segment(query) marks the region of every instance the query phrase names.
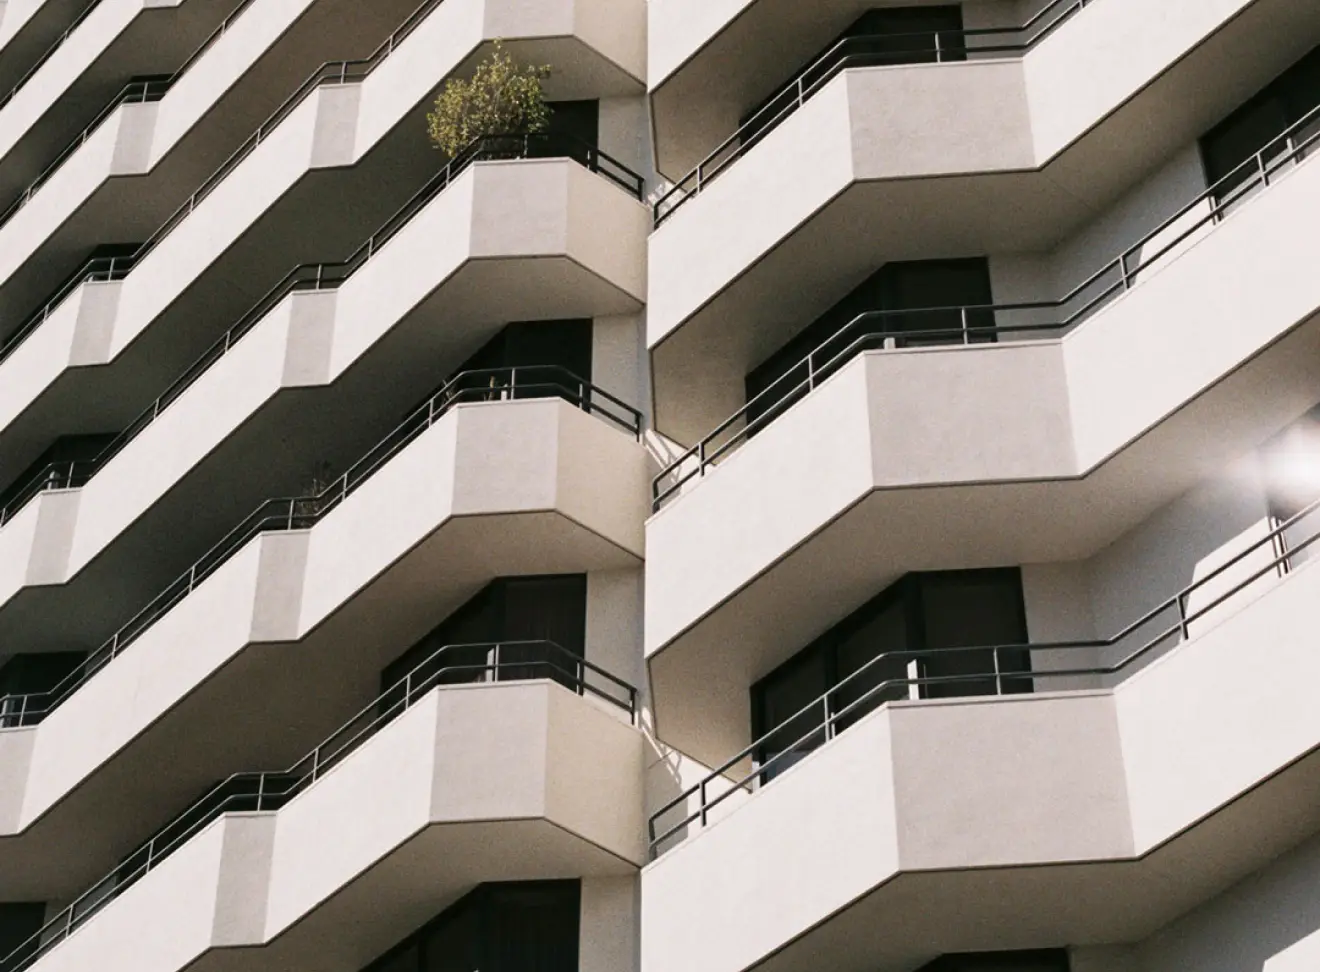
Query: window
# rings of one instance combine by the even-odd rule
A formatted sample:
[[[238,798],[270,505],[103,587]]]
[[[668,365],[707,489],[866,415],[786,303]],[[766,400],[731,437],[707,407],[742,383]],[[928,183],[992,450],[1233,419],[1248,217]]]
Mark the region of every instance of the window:
[[[41,902],[22,902],[18,903],[0,903],[0,972],[11,972],[29,958],[37,943],[33,942],[31,947],[17,951],[38,933],[44,923],[46,904]]]
[[[1027,638],[1020,569],[1007,568],[911,574],[892,585],[752,687],[753,737],[768,735],[755,756],[760,764],[776,759],[764,776],[769,780],[825,742],[826,702],[821,698],[833,686],[841,687],[828,698],[829,714],[836,717],[834,731],[842,731],[885,702],[913,697],[938,698],[1032,692],[1029,651],[1025,647],[994,651],[987,646],[1023,646]],[[911,679],[931,679],[929,683],[910,685]],[[931,656],[916,654],[930,649],[940,650]]]
[[[827,79],[840,66],[875,66],[965,60],[965,48],[961,33],[963,26],[961,5],[872,9],[864,14],[841,34],[810,58],[792,74],[792,80],[749,111],[740,121],[740,141],[745,147],[770,131],[797,101],[800,78],[803,91]]]
[[[1320,105],[1320,48],[1316,48],[1202,138],[1201,149],[1208,182],[1215,187],[1215,202],[1224,205],[1244,199],[1248,190],[1242,187],[1257,174],[1257,167],[1244,164],[1292,126],[1300,122]],[[1267,164],[1320,131],[1320,120],[1314,120],[1294,134],[1289,144],[1273,145],[1263,156]]]
[[[115,437],[114,433],[73,435],[59,437],[35,460],[0,491],[0,508],[6,507],[28,491],[35,479],[52,465],[77,462],[86,462],[95,458]],[[68,486],[67,478],[58,471],[50,481],[50,488],[64,488]]]
[[[33,724],[42,718],[51,700],[40,698],[30,700],[26,706],[17,697],[3,702],[6,696],[38,696],[54,689],[88,657],[82,652],[52,652],[15,655],[0,667],[0,728],[11,728]]]
[[[983,306],[992,304],[988,259],[975,258],[892,263],[884,265],[747,375],[745,385],[748,404],[747,424],[752,435],[758,422],[763,425],[805,394],[808,374],[807,356],[819,348],[813,362],[816,380],[840,367],[857,350],[859,341],[869,335],[893,335],[894,344],[928,345],[995,341],[992,311],[926,310]],[[859,315],[874,311],[913,311],[853,323]],[[903,333],[925,332],[904,339]]]
[[[549,102],[550,115],[544,138],[531,143],[530,157],[569,157],[592,169],[590,151],[598,147],[599,129],[599,102],[595,100]]]
[[[1069,972],[1070,966],[1067,951],[1063,949],[991,952],[946,955],[923,967],[918,972]]]
[[[589,319],[511,322],[463,363],[454,373],[481,372],[463,380],[461,389],[467,392],[464,400],[472,400],[472,390],[479,388],[488,399],[562,397],[575,404],[589,407],[592,364],[593,322]]]
[[[584,657],[586,613],[586,574],[500,578],[491,583],[385,669],[380,680],[383,693],[412,673],[413,692],[423,692],[436,684],[452,684],[488,680],[491,651],[486,645],[496,642],[513,642],[500,647],[498,678],[502,681],[551,677],[576,691],[578,674],[574,659]],[[381,700],[382,712],[402,697],[394,693]],[[438,657],[431,657],[445,646],[453,646]],[[544,645],[552,641],[562,652]]]
[[[573,880],[481,885],[367,968],[364,972],[525,972],[576,972],[579,963],[580,882]]]

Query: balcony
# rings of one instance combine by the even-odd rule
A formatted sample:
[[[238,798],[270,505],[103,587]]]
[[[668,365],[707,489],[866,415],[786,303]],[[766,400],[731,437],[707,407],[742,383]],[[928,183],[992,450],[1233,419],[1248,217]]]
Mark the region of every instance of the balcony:
[[[641,307],[645,212],[638,200],[639,180],[591,147],[545,136],[478,145],[443,171],[343,264],[296,267],[96,456],[86,462],[60,463],[38,472],[0,513],[0,544],[15,572],[0,580],[0,617],[11,642],[32,649],[94,643],[127,618],[126,609],[153,594],[263,496],[301,490],[318,462],[342,469],[368,448],[472,349],[509,321],[633,314]],[[102,609],[60,612],[68,596]],[[509,154],[548,156],[510,161]]]
[[[362,967],[474,885],[488,881],[629,875],[639,866],[642,735],[629,724],[630,702],[591,696],[580,677],[549,662],[549,676],[493,660],[481,673],[485,684],[445,685],[446,668],[383,697],[289,769],[236,776],[172,823],[16,952],[15,969],[69,969],[110,962],[165,972],[220,962],[227,968],[266,969],[336,965]],[[139,932],[145,924],[172,929],[144,951]]]
[[[121,260],[88,264],[6,339],[0,358],[0,464],[24,467],[53,437],[125,427],[147,403],[148,389],[162,388],[277,282],[291,261],[341,262],[383,220],[435,176],[436,162],[416,115],[447,77],[477,57],[491,35],[506,37],[515,55],[563,61],[549,92],[555,98],[594,97],[641,93],[641,82],[619,66],[643,17],[642,4],[568,0],[543,6],[535,19],[517,16],[523,6],[510,0],[430,2],[408,21],[391,43],[365,61],[341,62],[320,68],[146,241]],[[325,209],[327,194],[354,201],[352,206]],[[604,30],[581,37],[572,26],[579,21]]]
[[[764,784],[768,763],[748,772],[751,746],[722,765],[722,770],[651,819],[661,858],[642,873],[646,972],[732,972],[752,967],[783,972],[831,967],[844,972],[900,972],[946,952],[1054,947],[1139,941],[1320,829],[1319,719],[1308,693],[1315,666],[1309,615],[1320,581],[1306,557],[1317,538],[1312,505],[1307,537],[1279,556],[1273,542],[1300,523],[1286,524],[1115,637],[1099,643],[1027,646],[1038,663],[1029,678],[1041,694],[1009,694],[989,665],[963,681],[999,683],[987,697],[900,701],[921,679],[856,677],[867,684],[845,705],[843,684],[816,704],[830,713],[809,732],[812,752]],[[1048,691],[1087,672],[1124,679],[1113,689]],[[695,952],[683,944],[694,939],[710,945]],[[710,891],[694,900],[692,886]]]
[[[589,572],[636,567],[641,559],[647,453],[636,440],[636,416],[601,393],[559,383],[528,387],[466,374],[455,379],[320,494],[264,503],[51,691],[3,700],[9,730],[0,734],[5,779],[21,781],[6,795],[0,856],[10,893],[40,900],[65,898],[113,862],[115,854],[150,835],[140,832],[143,807],[179,807],[217,777],[270,760],[291,762],[368,697],[383,665],[496,576]],[[47,849],[76,844],[80,854],[52,861]],[[515,391],[545,398],[507,397]]]
[[[0,192],[0,306],[16,322],[58,286],[61,277],[76,267],[110,230],[118,239],[145,239],[180,205],[203,178],[238,147],[243,138],[314,68],[321,67],[319,44],[345,53],[366,56],[400,21],[417,0],[389,0],[366,9],[343,0],[299,0],[294,4],[245,0],[189,55],[168,64],[169,75],[131,81],[117,90],[86,125],[51,157],[37,157],[44,166],[21,191]]]
[[[984,253],[1048,252],[1199,135],[1320,41],[1320,30],[1302,2],[1258,0],[1221,6],[1184,1],[1152,30],[1148,5],[1128,0],[1097,0],[1053,31],[1020,60],[971,57],[962,62],[849,68],[827,80],[749,150],[731,147],[717,151],[694,199],[677,193],[660,208],[667,216],[651,240],[648,336],[659,386],[711,356],[731,353],[754,360],[766,336],[818,310],[825,296],[887,261]],[[668,415],[658,410],[658,429],[682,437]],[[734,58],[722,57],[717,70],[735,71]],[[693,83],[701,90],[725,86],[707,80]],[[731,115],[724,134],[737,127]]]
[[[148,3],[142,0],[88,0],[73,18],[26,67],[23,73],[0,93],[0,161],[4,161],[0,198],[11,199],[63,148],[127,80],[134,77],[167,75],[175,70],[242,1],[238,0],[166,0]],[[68,4],[52,4],[53,11]],[[21,21],[22,9],[13,11]]]
[[[1320,168],[1303,164],[1221,220],[1206,210],[1185,227],[1191,237],[1167,239],[1167,258],[1136,274],[1113,275],[1120,297],[1093,307],[1061,336],[986,343],[983,330],[956,335],[964,344],[892,348],[865,336],[811,383],[762,417],[750,441],[737,421],[721,430],[700,456],[674,470],[689,481],[676,492],[672,475],[658,481],[657,495],[668,504],[647,523],[647,650],[659,728],[666,740],[697,757],[737,747],[745,687],[877,589],[907,571],[1086,559],[1168,502],[1264,441],[1315,402],[1319,293],[1303,257],[1308,214],[1320,201]]]

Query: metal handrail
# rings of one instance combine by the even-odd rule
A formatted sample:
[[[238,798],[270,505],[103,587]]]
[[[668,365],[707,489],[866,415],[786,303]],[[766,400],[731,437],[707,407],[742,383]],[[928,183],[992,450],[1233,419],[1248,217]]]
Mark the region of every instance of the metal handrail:
[[[526,158],[537,149],[564,149],[564,155],[611,179],[640,199],[642,178],[590,144],[565,134],[540,133],[511,136],[488,136],[475,140],[386,222],[344,262],[299,265],[284,277],[189,367],[94,458],[78,462],[76,470],[62,472],[69,462],[53,463],[35,474],[30,482],[0,509],[0,527],[41,492],[83,485],[159,417],[161,413],[225,355],[281,301],[292,293],[334,289],[344,284],[457,176],[477,160],[500,158]],[[636,179],[636,183],[626,186],[609,167],[614,166]],[[600,395],[632,413],[636,410],[601,391]],[[81,284],[87,278],[79,276],[66,290]],[[0,362],[6,357],[6,346],[0,346]]]
[[[657,513],[687,482],[697,478],[836,371],[856,354],[889,340],[900,342],[927,337],[953,339],[964,344],[982,343],[980,339],[1003,333],[1038,333],[1063,331],[1076,325],[1100,307],[1134,287],[1138,275],[1175,250],[1201,228],[1224,219],[1226,211],[1256,188],[1267,188],[1278,171],[1293,163],[1301,164],[1320,139],[1320,129],[1298,140],[1297,135],[1320,121],[1320,105],[1136,241],[1061,298],[1048,301],[871,311],[857,315],[711,432],[664,467],[652,481],[652,510]],[[899,332],[874,331],[850,337],[852,331],[869,322],[959,313],[961,327]],[[1058,311],[1082,301],[1057,323],[984,327],[971,322],[973,318],[1014,311]],[[1209,209],[1152,252],[1142,254],[1141,249],[1209,202]],[[805,370],[807,376],[786,392],[781,384]],[[752,420],[748,417],[762,405],[767,411]],[[836,346],[846,337],[851,342],[840,350]],[[681,468],[691,462],[695,466],[684,473]]]
[[[154,102],[161,100],[172,86],[224,35],[255,0],[243,0],[189,56],[177,70],[169,75],[129,82],[44,170],[0,216],[0,227],[8,222],[76,151],[115,110],[125,104]],[[101,0],[94,0],[93,7]]]
[[[85,283],[123,280],[138,260],[135,254],[91,258],[64,284],[54,294],[46,303],[28,318],[13,332],[0,340],[0,362],[4,361],[16,351],[20,345],[52,315],[69,296]]]
[[[144,244],[137,255],[139,259],[146,256],[176,226],[180,223],[214,190],[216,186],[262,143],[277,126],[298,108],[311,93],[321,86],[363,82],[444,0],[424,0],[376,50],[366,58],[326,62],[310,74],[302,84],[226,159]]]
[[[310,93],[323,85],[361,81],[391,54],[400,42],[415,30],[430,12],[445,0],[425,0],[367,59],[327,62],[311,74],[201,185],[130,257],[122,258],[135,263],[141,260],[162,241],[165,236],[188,216],[215,187],[264,141],[271,131],[293,112]],[[0,363],[4,360],[83,282],[100,279],[122,279],[127,273],[127,268],[118,276],[107,278],[83,276],[61,289],[39,310],[12,334],[0,341]],[[185,68],[219,37],[214,32],[185,64]],[[241,5],[221,27],[226,29],[247,5]],[[84,269],[88,274],[96,260],[92,260]],[[93,0],[93,6],[101,0]]]
[[[1024,54],[1094,0],[1054,0],[1020,26],[928,31],[904,34],[881,34],[844,37],[769,97],[766,104],[653,203],[653,225],[657,228],[684,204],[697,195],[729,165],[741,157],[786,118],[797,111],[818,90],[843,71],[850,68],[892,65],[915,55],[930,55],[936,63],[955,58],[962,60],[966,54]],[[934,37],[932,47],[874,52],[865,49],[879,42]],[[971,46],[966,40],[1031,33],[1024,41]],[[942,37],[962,38],[962,43],[944,43]],[[793,99],[786,105],[778,104],[786,97]]]
[[[635,725],[638,693],[635,687],[550,640],[517,640],[448,645],[436,650],[286,770],[234,773],[165,825],[121,863],[0,961],[0,967],[10,972],[21,972],[64,940],[100,910],[219,817],[232,812],[266,812],[280,809],[387,725],[442,684],[507,682],[548,679],[584,695],[589,693],[625,711]],[[458,663],[429,671],[445,655],[474,650],[487,652],[486,664]],[[501,660],[501,652],[510,649],[541,651],[548,657],[536,660]],[[605,679],[624,698],[600,688],[587,679],[589,674]]]
[[[832,738],[847,728],[839,722],[864,715],[867,704],[884,704],[883,694],[894,689],[936,685],[994,684],[993,696],[1006,695],[1005,686],[1054,678],[1119,675],[1175,635],[1184,643],[1190,640],[1189,626],[1271,572],[1283,576],[1292,570],[1292,558],[1320,540],[1320,528],[1299,542],[1289,543],[1284,534],[1320,509],[1320,500],[1316,500],[1283,522],[1276,519],[1270,532],[1195,582],[1188,585],[1108,638],[1083,641],[1032,643],[1013,645],[972,645],[953,648],[900,649],[883,652],[766,733],[652,814],[648,822],[649,852],[652,859],[659,855],[661,845],[692,823],[707,824],[709,812],[735,792],[751,792],[770,781],[765,775],[780,760]],[[862,686],[865,675],[885,662],[987,652],[992,656],[989,670],[967,674],[885,679],[839,709],[836,705],[837,695],[854,683]],[[1110,649],[1176,610],[1177,620],[1112,664],[1036,671],[1013,670],[1002,663],[1001,652],[1019,656],[1033,652]],[[1271,560],[1191,612],[1187,609],[1191,596],[1267,546],[1275,555]],[[727,774],[748,759],[755,760],[777,734],[796,720],[821,712],[821,723],[736,780]],[[657,823],[661,817],[693,798],[698,796],[698,809],[657,835]],[[723,780],[727,787],[712,798],[708,789],[716,780]]]
[[[92,0],[78,13],[70,24],[7,93],[0,97],[0,109],[4,108],[15,98],[19,91],[50,59],[56,52],[100,4],[103,0]]]
[[[83,129],[0,215],[0,226],[5,225],[28,203],[35,194],[119,107],[128,104],[148,103],[161,100],[172,85],[176,76],[147,79],[130,82],[115,95],[101,112]]]
[[[0,712],[17,712],[16,726],[32,725],[40,722],[250,541],[264,532],[284,532],[309,529],[346,499],[392,457],[412,442],[457,404],[541,398],[562,398],[639,438],[641,431],[641,414],[637,409],[559,366],[530,366],[468,370],[452,377],[343,474],[316,494],[267,500],[256,509],[49,691],[0,696]]]

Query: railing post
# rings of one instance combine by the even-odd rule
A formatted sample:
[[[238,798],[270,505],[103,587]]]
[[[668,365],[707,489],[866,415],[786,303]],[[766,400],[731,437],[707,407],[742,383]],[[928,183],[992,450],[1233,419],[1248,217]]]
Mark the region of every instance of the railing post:
[[[830,697],[831,693],[827,691],[822,698],[823,711],[822,716],[823,721],[822,724],[824,732],[824,741],[827,742],[835,736],[835,724],[831,714]]]
[[[1176,602],[1179,618],[1179,628],[1181,637],[1184,642],[1189,640],[1189,630],[1184,593],[1179,593],[1176,598]]]
[[[966,306],[960,307],[960,320],[963,337],[963,345],[970,345],[970,333],[968,313]]]
[[[1265,163],[1264,154],[1264,148],[1256,153],[1256,157],[1257,165],[1261,180],[1262,187],[1268,187],[1268,171]]]
[[[1004,694],[1001,673],[1001,667],[998,653],[999,648],[996,646],[992,648],[992,658],[995,686],[995,695],[1000,696]]]
[[[699,815],[700,823],[703,828],[707,825],[707,818],[708,814],[707,807],[707,779],[703,778],[699,785]]]

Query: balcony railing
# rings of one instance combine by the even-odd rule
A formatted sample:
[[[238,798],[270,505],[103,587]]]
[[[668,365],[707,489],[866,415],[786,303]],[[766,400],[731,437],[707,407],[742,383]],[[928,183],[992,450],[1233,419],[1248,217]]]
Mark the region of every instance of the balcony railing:
[[[91,136],[122,105],[147,103],[161,100],[173,84],[174,77],[162,77],[131,82],[118,92],[98,115],[72,140],[19,196],[0,215],[0,228],[8,223],[32,198],[37,192],[55,173]]]
[[[300,265],[288,274],[140,414],[93,459],[74,463],[55,463],[41,470],[0,509],[0,526],[43,491],[83,486],[231,349],[281,301],[293,293],[335,289],[342,285],[472,163],[485,160],[567,157],[608,178],[640,200],[642,178],[591,145],[569,136],[549,133],[527,135],[491,136],[477,139],[454,159],[348,258],[341,262]],[[88,280],[122,279],[140,258],[140,253],[129,257],[103,258],[97,275],[78,276],[61,290],[69,292]],[[5,358],[6,348],[0,345],[0,362]]]
[[[18,93],[32,78],[54,55],[100,4],[103,0],[92,0],[78,13],[70,24],[14,85],[10,90],[0,97],[0,109],[4,108],[16,97]]]
[[[453,645],[441,647],[292,766],[281,771],[238,773],[223,781],[127,857],[118,867],[59,913],[0,962],[3,972],[21,972],[61,943],[98,912],[218,818],[228,813],[276,811],[307,789],[388,724],[441,685],[549,679],[580,695],[591,695],[627,713],[630,721],[636,723],[636,688],[551,641],[508,641],[495,643]],[[473,655],[485,655],[485,661],[473,663]]]
[[[181,67],[171,75],[133,81],[129,83],[114,96],[106,106],[52,161],[10,206],[0,214],[0,228],[30,201],[33,196],[118,108],[124,105],[160,101],[178,79],[229,30],[237,20],[252,4],[255,0],[243,0],[185,61]],[[100,0],[96,1],[82,13],[84,17]]]
[[[1269,533],[1108,638],[1086,641],[895,650],[881,653],[657,810],[647,822],[652,860],[684,839],[691,824],[707,825],[710,812],[735,793],[752,794],[798,760],[885,703],[912,697],[931,687],[963,690],[957,694],[983,696],[1016,696],[1047,680],[1124,676],[1165,645],[1188,642],[1191,626],[1265,577],[1281,578],[1297,566],[1298,557],[1320,539],[1320,528],[1297,541],[1290,534],[1320,510],[1319,499],[1285,521],[1276,521]],[[1111,664],[1081,664],[1049,669],[1023,671],[1014,661],[1043,651],[1069,658],[1068,653],[1096,652],[1121,648],[1124,654]],[[897,663],[910,671],[924,660],[957,659],[970,671],[941,676],[881,677]],[[696,808],[668,826],[662,820],[694,801]],[[818,719],[808,732],[795,735],[784,730]],[[740,769],[769,750],[774,754],[747,771]],[[1238,580],[1225,576],[1231,570],[1247,573]],[[1192,609],[1191,600],[1199,594],[1207,600]]]
[[[267,500],[139,612],[56,686],[42,692],[0,697],[0,727],[15,728],[39,723],[249,542],[262,533],[308,530],[333,510],[401,450],[416,439],[457,404],[539,398],[561,398],[636,437],[641,437],[641,412],[559,366],[530,366],[472,370],[457,374],[341,476],[315,495]]]
[[[653,203],[653,221],[656,228],[694,197],[784,120],[803,106],[818,90],[843,71],[852,68],[886,66],[920,60],[938,62],[965,59],[967,55],[1023,55],[1070,18],[1096,0],[1053,0],[1021,26],[928,32],[906,35],[871,35],[848,37],[837,43],[773,95],[768,103]],[[894,44],[915,41],[915,46],[896,49]]]
[[[78,271],[70,283],[61,288],[43,306],[0,343],[0,364],[8,357],[84,282],[122,280],[140,262],[183,220],[315,90],[323,85],[360,83],[379,67],[443,0],[425,0],[370,57],[359,60],[328,62],[314,72],[131,256],[117,258],[117,263],[107,270],[104,259],[94,258]],[[537,148],[547,151],[551,140],[556,140],[562,154],[574,159],[642,199],[643,178],[598,149],[566,136],[544,134],[527,137],[527,151]],[[508,158],[510,136],[492,136],[488,156],[476,149],[479,139],[441,172],[451,178],[467,165],[482,158]],[[198,52],[215,42],[214,34]],[[434,192],[447,185],[447,178]]]
[[[1320,110],[1319,106],[1192,200],[1062,297],[1051,301],[874,311],[858,315],[740,409],[669,464],[652,481],[652,509],[657,513],[694,478],[699,478],[863,351],[920,345],[977,344],[991,342],[1000,334],[1054,336],[1076,326],[1103,306],[1134,287],[1138,277],[1176,250],[1204,227],[1218,222],[1256,191],[1268,187],[1283,172],[1306,160],[1320,139]],[[999,313],[1051,311],[1065,315],[1055,322],[1004,326],[982,326],[978,323]],[[875,329],[886,322],[903,322],[903,331]],[[927,328],[907,329],[907,325],[922,318],[931,323]],[[1148,254],[1143,249],[1158,240],[1158,245]]]

